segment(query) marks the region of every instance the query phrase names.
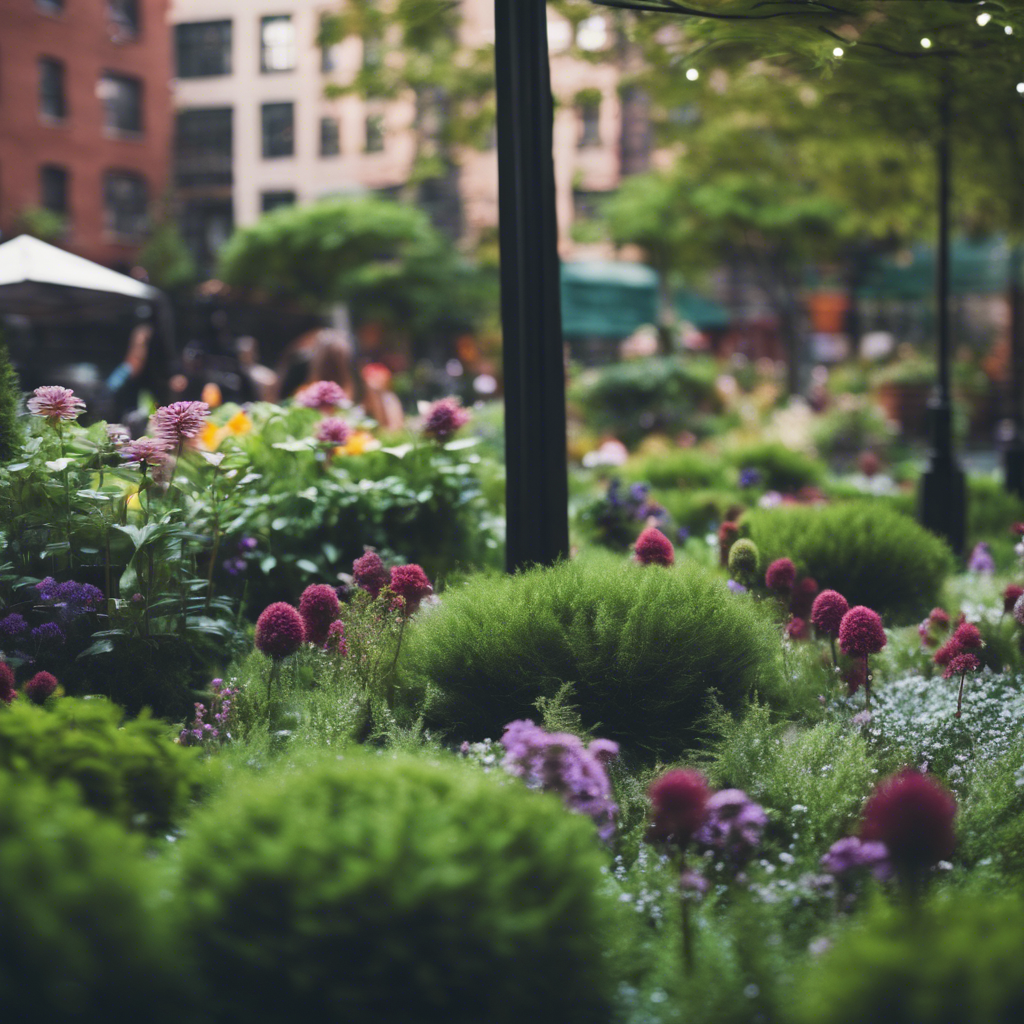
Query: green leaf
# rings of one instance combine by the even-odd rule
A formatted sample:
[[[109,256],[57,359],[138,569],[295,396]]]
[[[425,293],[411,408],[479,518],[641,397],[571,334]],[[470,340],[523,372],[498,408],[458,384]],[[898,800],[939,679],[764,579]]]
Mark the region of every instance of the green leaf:
[[[320,574],[320,569],[315,564],[307,559],[298,559],[295,564],[297,568],[301,569],[305,572],[312,574]]]

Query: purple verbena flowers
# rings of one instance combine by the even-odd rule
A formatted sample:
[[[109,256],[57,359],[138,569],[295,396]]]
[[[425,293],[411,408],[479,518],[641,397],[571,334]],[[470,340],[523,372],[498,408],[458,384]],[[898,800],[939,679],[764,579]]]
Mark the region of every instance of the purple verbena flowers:
[[[721,855],[736,868],[746,863],[760,844],[763,831],[768,823],[768,818],[763,808],[738,788],[718,791],[707,800],[704,811],[704,820],[694,837],[698,844]]]
[[[230,739],[229,727],[232,720],[232,703],[239,690],[229,686],[219,678],[212,681],[211,686],[214,696],[211,708],[207,709],[202,702],[195,702],[195,715],[192,724],[183,729],[178,738],[179,745],[188,746],[211,746],[217,743],[222,743]]]

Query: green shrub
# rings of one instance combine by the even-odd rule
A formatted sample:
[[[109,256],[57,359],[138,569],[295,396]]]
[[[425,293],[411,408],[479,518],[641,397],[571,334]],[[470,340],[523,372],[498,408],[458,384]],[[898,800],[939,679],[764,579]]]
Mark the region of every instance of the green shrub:
[[[897,440],[895,428],[876,404],[868,399],[846,398],[817,417],[812,430],[812,437],[816,447],[822,455],[827,457],[856,455],[865,450],[873,450],[880,453],[887,451]]]
[[[820,483],[825,474],[825,465],[812,457],[778,442],[759,442],[740,446],[728,451],[726,455],[730,462],[739,469],[756,468],[761,474],[760,487],[787,492],[791,492]]]
[[[878,901],[861,920],[854,921],[798,986],[795,1019],[800,1024],[865,1024],[872,1021],[888,1024],[1012,1024],[1024,1018],[1024,903],[1019,896],[988,897],[951,891],[929,902],[917,912]]]
[[[664,506],[674,521],[695,533],[702,532],[714,527],[726,518],[731,510],[744,507],[750,497],[737,489],[733,490],[670,490],[653,490],[650,497]]]
[[[595,556],[505,577],[473,579],[465,586],[446,593],[441,605],[415,621],[401,653],[400,674],[408,685],[431,683],[443,697],[427,713],[434,724],[471,739],[499,735],[505,722],[535,714],[534,701],[554,695],[564,681],[574,683],[574,701],[585,725],[632,747],[677,754],[691,742],[713,694],[726,707],[735,710],[756,687],[777,687],[778,636],[753,603],[735,598],[719,577],[687,561],[671,569],[636,566],[613,556]]]
[[[17,417],[20,400],[20,386],[17,374],[11,363],[6,345],[0,336],[0,466],[13,460],[22,442],[21,427]]]
[[[303,765],[297,771],[239,786],[194,819],[182,851],[181,898],[221,1021],[408,1022],[519,1022],[523,1017],[552,1024],[596,1024],[608,1019],[611,981],[601,954],[614,905],[601,894],[603,857],[589,819],[565,811],[556,798],[532,792],[503,775],[489,776],[457,763],[433,764],[406,756],[344,756]]]
[[[967,797],[962,801],[958,824],[959,856],[971,865],[990,858],[997,869],[1018,879],[1024,871],[1024,753],[1024,741],[1017,740],[1008,752],[993,760],[979,758],[971,777]]]
[[[14,775],[0,769],[0,998],[6,1020],[58,1024],[74,1022],[191,1019],[180,999],[171,1000],[167,979],[182,972],[156,896],[162,887],[156,866],[146,858],[140,840],[80,804],[69,782],[54,787],[21,773]]]
[[[735,488],[737,481],[735,470],[720,456],[697,448],[678,448],[664,453],[654,453],[631,459],[623,468],[623,476],[630,481],[647,482],[656,488]]]
[[[867,605],[884,615],[908,622],[922,615],[938,602],[939,592],[953,560],[947,545],[911,519],[887,507],[870,502],[848,502],[825,507],[782,506],[774,509],[750,511],[741,520],[749,536],[757,543],[766,564],[780,557],[791,557],[801,571],[816,579],[820,587],[838,590],[852,605]]]
[[[967,480],[968,490],[968,535],[972,542],[979,540],[996,540],[1009,542],[1011,538],[1010,529],[1015,522],[1024,521],[1024,500],[1006,489],[1001,480],[993,476],[970,475]]]
[[[728,567],[731,577],[738,582],[749,587],[758,582],[760,557],[758,547],[748,538],[740,538],[731,547],[728,557]]]
[[[200,762],[197,750],[177,746],[167,735],[167,724],[144,715],[122,724],[124,710],[102,699],[79,700],[65,697],[45,710],[19,698],[8,708],[0,710],[0,768],[13,772],[18,780],[32,775],[49,781],[70,780],[76,784],[83,800],[93,809],[126,825],[162,831],[181,815],[207,779],[209,768]]]

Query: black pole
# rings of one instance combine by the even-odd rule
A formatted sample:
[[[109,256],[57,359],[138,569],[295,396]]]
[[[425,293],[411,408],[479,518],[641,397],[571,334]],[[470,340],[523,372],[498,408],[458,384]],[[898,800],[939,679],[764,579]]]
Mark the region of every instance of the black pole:
[[[1004,452],[1004,485],[1007,490],[1024,498],[1024,425],[1022,421],[1022,409],[1021,396],[1024,385],[1024,288],[1022,280],[1022,266],[1024,262],[1024,247],[1017,241],[1011,245],[1009,256],[1008,290],[1010,321],[1009,414],[1012,425],[1012,432]]]
[[[950,258],[950,139],[952,120],[952,83],[950,68],[944,65],[938,106],[939,133],[936,145],[938,180],[938,250],[936,256],[936,280],[938,371],[937,387],[929,403],[930,440],[929,465],[922,477],[920,497],[922,524],[946,539],[957,554],[963,552],[966,529],[966,495],[964,475],[957,463],[953,449],[950,368],[951,345],[949,312]]]
[[[550,564],[568,554],[568,538],[565,386],[553,154],[553,109],[547,39],[546,0],[495,0],[495,58],[496,64],[500,237],[506,449],[507,567],[510,572],[530,564]]]

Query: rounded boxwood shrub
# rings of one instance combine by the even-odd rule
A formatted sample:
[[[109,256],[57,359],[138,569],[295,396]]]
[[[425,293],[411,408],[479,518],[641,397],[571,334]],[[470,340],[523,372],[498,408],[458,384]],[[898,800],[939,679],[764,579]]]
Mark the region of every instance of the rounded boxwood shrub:
[[[650,483],[654,488],[716,488],[725,489],[736,485],[735,472],[716,455],[710,452],[695,448],[676,448],[663,452],[656,452],[632,458],[623,468],[623,475],[627,480]]]
[[[120,821],[124,825],[163,831],[183,812],[208,779],[209,767],[200,761],[197,750],[178,746],[167,735],[168,725],[145,714],[125,723],[123,709],[99,697],[86,700],[62,698],[50,708],[41,708],[20,697],[7,708],[0,708],[0,769],[9,769],[19,779],[31,775],[53,782],[68,779],[75,783],[84,802],[95,810]]]
[[[182,845],[181,910],[205,972],[207,994],[220,1022],[302,1021],[389,1024],[435,1020],[461,1024],[518,1024],[523,1018],[550,1024],[598,1024],[609,1019],[611,979],[603,951],[615,906],[602,891],[604,857],[589,819],[565,810],[557,798],[531,791],[500,773],[488,776],[455,761],[439,764],[405,756],[348,755],[310,762],[279,776],[250,779],[191,820],[189,837]]]
[[[758,485],[763,488],[789,492],[820,483],[824,476],[826,468],[823,463],[802,452],[792,449],[781,443],[768,441],[742,445],[728,451],[725,455],[731,463],[739,469],[755,469],[762,475]]]
[[[49,785],[34,777],[0,771],[0,991],[5,1020],[68,1024],[72,1022],[191,1019],[178,995],[171,1000],[172,979],[183,972],[158,896],[161,886],[158,867],[146,857],[140,838],[129,835],[118,825],[81,805],[70,782]]]
[[[835,589],[846,597],[850,606],[865,605],[893,619],[910,623],[938,603],[940,589],[953,562],[948,546],[912,519],[885,506],[867,502],[849,502],[823,507],[789,506],[750,511],[741,520],[743,530],[758,546],[765,565],[780,557],[791,557],[801,572],[814,578],[822,589]]]
[[[919,913],[878,901],[861,920],[854,921],[818,963],[810,969],[798,987],[795,1018],[798,1024],[861,1024],[868,1021],[905,1024],[1009,1024],[1024,1019],[1024,903],[1019,896],[983,896],[953,890],[921,908]]]
[[[779,637],[752,602],[733,596],[721,578],[688,561],[669,569],[635,565],[610,556],[592,556],[507,577],[477,578],[446,592],[440,606],[414,621],[403,648],[400,669],[405,684],[432,685],[440,699],[432,700],[427,714],[433,724],[460,738],[498,737],[505,722],[534,715],[537,698],[554,696],[565,681],[573,684],[572,700],[585,724],[629,747],[674,756],[691,746],[713,695],[724,708],[735,709],[757,688],[776,696]]]

